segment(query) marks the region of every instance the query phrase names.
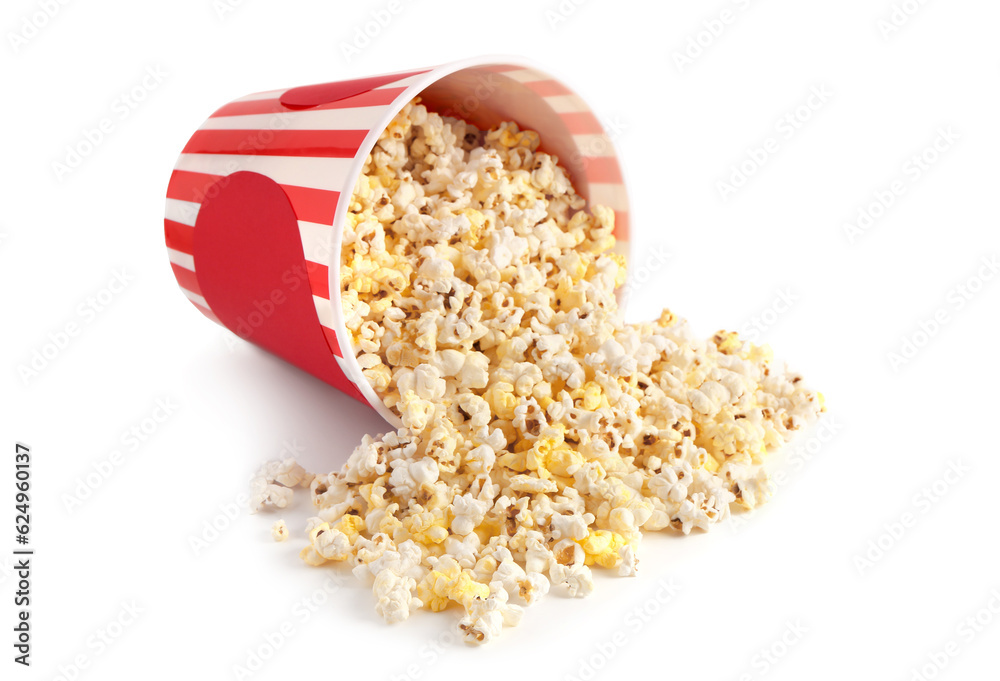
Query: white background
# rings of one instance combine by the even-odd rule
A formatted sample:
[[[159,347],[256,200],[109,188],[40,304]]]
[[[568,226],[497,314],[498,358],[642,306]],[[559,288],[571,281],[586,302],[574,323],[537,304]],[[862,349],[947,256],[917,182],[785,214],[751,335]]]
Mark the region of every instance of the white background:
[[[1000,105],[1000,5],[986,1],[904,3],[913,14],[886,35],[892,0],[809,3],[780,0],[669,3],[654,14],[635,1],[564,3],[560,22],[545,13],[558,3],[410,2],[350,60],[341,49],[386,1],[344,3],[244,0],[220,15],[217,2],[68,2],[45,20],[36,1],[8,0],[3,9],[2,84],[5,99],[0,252],[4,309],[0,560],[2,678],[126,679],[141,676],[230,679],[272,631],[293,631],[252,677],[466,678],[470,675],[590,678],[584,665],[603,666],[595,678],[662,677],[717,679],[949,678],[996,679],[1000,567],[992,498],[997,491],[998,280],[979,279],[960,308],[957,289],[999,252],[997,197]],[[375,615],[371,595],[348,575],[334,589],[335,570],[309,568],[297,559],[300,537],[278,546],[268,538],[273,515],[247,516],[242,503],[248,477],[261,462],[290,447],[313,469],[337,469],[362,434],[383,428],[375,413],[208,322],[184,299],[171,276],[162,239],[162,213],[168,176],[182,146],[211,110],[249,92],[416,68],[483,53],[524,54],[563,77],[615,129],[633,201],[636,249],[668,248],[673,257],[638,290],[629,314],[638,320],[668,305],[704,332],[744,327],[768,342],[829,399],[825,430],[806,431],[776,463],[790,472],[774,501],[745,524],[691,537],[653,536],[644,540],[638,579],[603,578],[587,601],[549,597],[489,648],[446,645],[458,615],[424,613],[390,628]],[[17,440],[33,450],[33,664],[30,670],[12,664],[13,448]],[[770,137],[778,148],[727,201],[717,185]],[[844,226],[897,179],[905,191],[863,233],[850,239]],[[113,128],[71,173],[58,177],[53,165],[107,116]],[[788,139],[777,122],[805,103],[814,86],[832,94]],[[21,371],[71,322],[81,329],[35,377]],[[118,450],[121,460],[88,498],[68,509],[65,500]],[[167,74],[124,119],[119,98],[141,83],[147,67]],[[118,271],[132,280],[99,314],[80,313]],[[141,443],[126,434],[154,412],[157,399],[177,406]],[[684,65],[675,59],[725,10],[730,21]],[[912,163],[949,127],[958,138],[917,176]],[[141,612],[102,644],[99,637],[132,601]],[[913,358],[891,362],[907,337],[922,345]],[[673,580],[678,592],[663,606],[656,598],[661,580]],[[915,333],[940,309],[948,319],[930,334]],[[297,534],[307,508],[284,514]],[[962,622],[978,614],[985,626],[977,633]],[[644,623],[633,610],[657,611]]]

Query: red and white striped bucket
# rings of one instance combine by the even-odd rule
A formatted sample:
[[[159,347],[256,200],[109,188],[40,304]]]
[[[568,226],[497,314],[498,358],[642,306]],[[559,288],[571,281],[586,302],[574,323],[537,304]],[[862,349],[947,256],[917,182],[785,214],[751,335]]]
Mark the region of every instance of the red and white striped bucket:
[[[361,374],[344,322],[339,295],[340,242],[350,198],[365,161],[381,133],[400,109],[416,95],[434,112],[465,119],[483,130],[508,119],[539,133],[544,151],[555,155],[568,171],[578,192],[593,204],[604,204],[615,210],[618,248],[627,255],[629,236],[628,200],[617,155],[601,124],[585,102],[560,82],[520,58],[486,57],[382,76],[264,92],[243,97],[221,107],[193,134],[179,157],[168,186],[164,225],[170,263],[183,292],[205,316],[374,408],[392,424],[400,424]]]

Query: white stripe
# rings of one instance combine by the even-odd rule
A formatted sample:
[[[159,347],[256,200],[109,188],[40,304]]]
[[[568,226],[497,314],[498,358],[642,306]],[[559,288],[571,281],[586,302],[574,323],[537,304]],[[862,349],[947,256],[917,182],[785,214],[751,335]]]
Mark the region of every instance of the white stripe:
[[[186,225],[194,227],[201,204],[198,203],[167,198],[165,209],[165,218]]]
[[[208,309],[210,309],[208,304],[206,300],[200,295],[181,287],[181,289],[184,294],[188,299],[197,304]]]
[[[408,86],[427,75],[427,72],[409,76],[396,81],[379,86],[372,89],[381,90]]]
[[[369,130],[379,119],[388,107],[384,106],[372,106],[342,109],[290,111],[286,112],[213,117],[204,122],[200,129],[259,130]]]
[[[575,143],[579,151],[586,157],[606,157],[615,156],[614,147],[606,135],[599,133],[593,133],[591,134],[580,134],[572,136]]]
[[[253,101],[277,97],[287,91],[287,88],[256,93],[254,93],[234,100],[232,101],[240,102]]]
[[[325,265],[330,261],[331,252],[332,226],[299,220],[298,223],[305,259]]]
[[[552,109],[558,113],[566,113],[585,112],[590,110],[585,103],[578,95],[555,95],[542,98]]]
[[[353,158],[331,158],[212,154],[181,154],[175,169],[219,175],[228,175],[238,171],[250,171],[262,174],[281,184],[320,189],[340,191],[353,163]]]
[[[551,79],[533,69],[518,69],[516,70],[497,73],[497,75],[505,76],[522,83],[533,82]]]
[[[627,211],[628,207],[627,194],[623,185],[617,183],[613,184],[609,183],[591,183],[589,186],[589,203],[592,205],[605,205],[616,211]]]
[[[194,259],[192,255],[168,247],[168,255],[170,262],[186,269],[193,271],[195,271]]]
[[[314,295],[313,297],[317,312],[318,317],[321,325],[334,330],[334,322],[332,310],[332,304],[330,300]]]
[[[335,359],[341,370],[349,380],[357,386],[359,381],[368,381],[362,374],[359,377],[359,368],[356,362],[351,362],[351,347],[343,348],[339,348],[344,355],[343,357],[334,355]]]

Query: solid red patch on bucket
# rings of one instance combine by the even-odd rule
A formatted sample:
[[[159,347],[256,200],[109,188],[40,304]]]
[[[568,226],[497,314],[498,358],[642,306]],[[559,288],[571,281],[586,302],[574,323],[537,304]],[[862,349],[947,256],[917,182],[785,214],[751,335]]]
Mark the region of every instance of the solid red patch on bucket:
[[[282,187],[268,177],[252,172],[240,171],[226,177],[208,192],[213,197],[202,202],[193,232],[194,255],[201,292],[211,309],[223,324],[242,338],[249,340],[357,398],[366,402],[340,369],[325,337],[318,319],[294,210]]]
[[[423,70],[363,78],[351,80],[303,86],[290,89],[280,96],[280,103],[284,106],[291,109],[304,109],[342,100],[367,92],[381,86],[395,82],[427,71]]]

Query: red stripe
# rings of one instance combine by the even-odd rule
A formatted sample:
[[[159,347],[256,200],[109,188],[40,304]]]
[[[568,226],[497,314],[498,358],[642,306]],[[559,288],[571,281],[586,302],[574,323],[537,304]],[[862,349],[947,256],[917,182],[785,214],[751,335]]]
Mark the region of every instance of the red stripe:
[[[185,253],[190,255],[193,254],[193,242],[194,228],[188,225],[166,219],[164,221],[165,240],[168,247]]]
[[[285,192],[294,209],[297,218],[305,221],[328,225],[332,224],[339,199],[339,192],[334,191],[301,187],[290,185],[280,185]]]
[[[337,339],[335,331],[325,326],[321,326],[329,346],[334,355],[338,357],[343,357],[340,347],[339,340]]]
[[[181,170],[174,170],[171,176],[167,191],[167,198],[200,203],[204,198],[208,188],[222,176]]]
[[[194,153],[316,157],[331,158],[350,158],[354,156],[367,135],[368,130],[229,130],[208,129],[195,131],[181,153]]]
[[[630,234],[629,213],[626,211],[615,211],[615,227],[613,233],[616,239],[628,242]]]
[[[294,208],[298,219],[321,224],[332,224],[333,218],[339,199],[339,192],[288,185],[280,185],[288,197]],[[169,247],[191,254],[192,250],[193,228],[184,224],[164,219],[166,242]],[[223,177],[183,171],[175,171],[175,176],[198,176],[218,180]],[[189,182],[198,187],[196,179],[188,177],[182,177],[177,185],[178,191],[184,188],[184,182]],[[203,191],[200,196],[187,195],[183,200],[197,199],[203,201],[205,196]],[[172,196],[168,198],[181,198],[182,195]],[[171,187],[175,187],[172,180]]]
[[[179,266],[174,263],[170,263],[180,287],[204,297],[195,272]]]
[[[525,82],[524,86],[541,96],[570,95],[574,93],[564,85],[556,80],[544,80],[538,81]]]
[[[311,288],[314,295],[328,299],[330,298],[329,279],[329,268],[325,265],[306,260],[306,267]]]
[[[214,322],[220,325],[225,326],[212,311],[205,307],[193,301],[190,301],[198,310],[208,318]]]
[[[599,134],[604,132],[602,125],[593,113],[589,112],[560,113],[561,118],[564,122],[568,130],[571,134]]]
[[[588,181],[592,183],[600,183],[623,184],[623,179],[621,169],[616,158],[609,156],[602,157],[584,157],[582,160],[585,168]]]
[[[395,87],[368,91],[342,100],[321,105],[308,109],[309,111],[390,105],[407,88],[403,87]],[[222,107],[212,114],[211,118],[229,116],[271,113],[280,114],[294,112],[280,104],[280,95],[269,98],[257,100],[232,102]]]

